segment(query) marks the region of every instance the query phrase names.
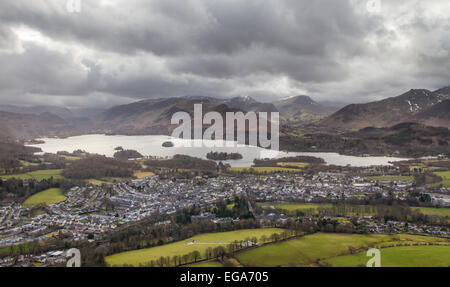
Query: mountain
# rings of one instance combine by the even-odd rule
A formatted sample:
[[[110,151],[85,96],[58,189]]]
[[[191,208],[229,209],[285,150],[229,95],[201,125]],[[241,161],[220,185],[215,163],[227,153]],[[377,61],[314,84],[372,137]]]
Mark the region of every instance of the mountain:
[[[75,127],[56,115],[49,113],[43,113],[39,115],[29,114],[19,114],[0,111],[0,122],[2,123],[0,131],[2,134],[9,135],[6,137],[12,140],[25,140],[45,136],[65,136],[74,135],[80,132]]]
[[[294,96],[274,102],[273,103],[276,108],[280,113],[281,118],[287,121],[293,121],[310,122],[324,117],[330,114],[331,112],[330,108],[316,102],[307,96]]]
[[[336,128],[361,128],[373,126],[378,127],[383,127],[392,126],[399,123],[416,120],[416,116],[437,104],[450,99],[450,88],[447,87],[433,92],[424,89],[416,90],[411,90],[399,96],[386,99],[379,101],[362,104],[352,104],[345,107],[319,122],[318,125]],[[444,126],[448,126],[447,122]]]
[[[104,112],[101,116],[101,120],[97,122],[98,126],[112,133],[123,134],[161,134],[168,135],[179,125],[174,125],[170,124],[173,114],[180,111],[189,113],[193,120],[193,112],[194,104],[202,104],[204,114],[210,111],[217,111],[222,114],[225,119],[225,112],[233,112],[239,110],[231,108],[224,104],[220,104],[207,98],[192,98],[176,97],[178,98],[150,99],[124,105],[116,106]]]
[[[0,111],[8,112],[13,113],[20,114],[24,114],[39,115],[44,113],[48,113],[56,115],[62,118],[73,117],[72,111],[69,109],[61,107],[55,106],[29,106],[23,107],[25,106],[4,105],[0,105]]]
[[[289,151],[302,152],[337,152],[342,154],[355,155],[361,155],[365,154],[376,155],[397,155],[409,157],[443,154],[448,154],[450,142],[450,131],[444,127],[431,127],[416,123],[403,123],[385,128],[380,128],[368,127],[358,131],[341,134],[334,133],[320,134],[306,134],[302,137],[288,136],[282,136],[280,139],[280,147]]]
[[[68,124],[74,127],[78,130],[86,131],[86,132],[90,131],[94,127],[94,123],[93,119],[104,110],[95,108],[81,108],[71,109],[62,107],[54,106],[47,106],[43,105],[37,106],[26,106],[4,105],[0,105],[0,111],[24,115],[34,115],[38,116],[42,114],[50,114],[55,115],[64,120]]]
[[[248,96],[244,97],[235,97],[231,99],[221,102],[231,108],[240,109],[245,111],[264,112],[276,112],[278,111],[276,107],[271,103],[262,103],[255,100],[251,97]]]
[[[417,122],[427,125],[432,126],[437,126],[450,128],[450,100],[445,100],[411,117],[410,121]]]

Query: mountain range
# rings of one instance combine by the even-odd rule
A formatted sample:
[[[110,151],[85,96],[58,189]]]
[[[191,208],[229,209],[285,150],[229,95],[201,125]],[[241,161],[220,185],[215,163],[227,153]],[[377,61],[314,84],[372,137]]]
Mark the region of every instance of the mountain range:
[[[309,129],[316,129],[321,132],[325,128],[330,130],[337,129],[360,129],[368,127],[390,127],[405,122],[412,122],[432,126],[449,127],[450,119],[450,86],[435,91],[423,90],[411,90],[399,96],[364,104],[354,104],[348,105],[339,110],[334,107],[316,102],[309,97],[303,95],[291,97],[268,103],[259,102],[250,97],[238,97],[227,99],[221,99],[210,97],[193,96],[143,100],[128,104],[115,106],[109,109],[71,109],[49,106],[20,107],[9,105],[0,105],[0,119],[2,123],[0,130],[0,138],[19,139],[25,140],[43,136],[67,136],[85,133],[136,134],[169,134],[177,125],[171,125],[170,121],[173,114],[179,111],[188,112],[192,117],[194,104],[199,103],[203,104],[203,114],[212,111],[219,111],[224,117],[226,112],[247,111],[279,112],[282,126],[291,129],[299,125],[307,125]]]
[[[435,91],[431,91],[423,89],[411,90],[399,96],[364,104],[354,104],[348,105],[333,114],[318,122],[318,126],[325,126],[333,128],[344,128],[359,129],[367,127],[389,127],[404,122],[415,122],[433,126],[437,126],[450,127],[450,121],[449,117],[450,111],[449,107],[450,93],[450,87],[446,87]]]

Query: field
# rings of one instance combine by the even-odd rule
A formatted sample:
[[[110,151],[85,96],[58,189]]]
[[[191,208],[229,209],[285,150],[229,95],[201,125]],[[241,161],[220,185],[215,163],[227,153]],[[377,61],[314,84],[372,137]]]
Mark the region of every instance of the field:
[[[381,256],[381,267],[450,267],[450,246],[402,246],[400,247],[380,248]],[[322,261],[321,264],[337,267],[346,267],[365,266],[369,258],[365,252],[366,251],[351,255],[341,256]]]
[[[146,172],[142,171],[138,171],[134,173],[134,176],[139,179],[142,178],[153,176],[156,175],[152,172]]]
[[[103,179],[102,180],[96,179],[89,179],[87,180],[86,180],[89,184],[96,185],[108,184],[112,184],[113,182],[112,178],[111,180],[107,179],[109,180]]]
[[[277,165],[283,167],[292,167],[303,168],[309,165],[307,164],[309,163],[301,162],[278,162]]]
[[[278,209],[282,209],[290,211],[290,212],[301,211],[313,210],[314,208],[314,213],[317,213],[317,209],[320,207],[324,208],[328,208],[332,207],[332,204],[328,204],[310,203],[277,203],[265,202],[257,205],[264,206],[273,206]]]
[[[306,214],[318,214],[319,208],[329,209],[334,208],[338,211],[345,215],[351,216],[358,215],[362,216],[375,215],[377,211],[377,206],[359,205],[335,205],[327,203],[292,203],[288,202],[284,203],[276,203],[266,202],[258,204],[261,206],[273,206],[278,209],[287,210],[290,214],[294,214],[296,211],[300,211]]]
[[[434,215],[446,217],[450,217],[450,208],[437,208],[419,207],[411,207],[412,210],[417,210],[422,213],[425,214],[430,215]]]
[[[368,180],[371,181],[414,181],[414,177],[410,176],[370,176],[365,178]]]
[[[384,246],[397,244],[401,242],[406,242],[410,243],[417,242],[449,242],[443,239],[423,236],[403,235],[394,235],[372,234],[367,235],[353,234],[333,234],[317,233],[296,239],[290,240],[276,244],[272,244],[239,253],[236,257],[244,266],[317,266],[317,262],[322,259],[325,259],[342,255],[350,254],[350,248],[357,250],[363,248]]]
[[[209,261],[205,262],[201,262],[189,265],[186,267],[223,267],[223,266],[220,262],[216,261]]]
[[[372,215],[376,215],[377,211],[377,206],[361,205],[336,205],[325,203],[291,203],[289,202],[283,203],[265,202],[263,203],[258,203],[259,206],[273,206],[278,209],[286,210],[292,213],[296,211],[302,211],[306,213],[317,214],[318,212],[318,208],[330,208],[335,207],[338,209],[345,209],[342,215],[346,215],[351,216],[358,215],[365,216]],[[441,208],[419,207],[409,207],[413,210],[417,210],[422,213],[428,215],[433,215],[446,217],[450,217],[450,208]]]
[[[442,184],[444,187],[450,188],[450,171],[447,171],[443,172],[435,172],[434,174],[442,178],[443,179],[440,183],[436,184],[438,185]]]
[[[269,236],[274,233],[282,233],[283,229],[271,228],[266,229],[252,229],[233,231],[229,232],[215,233],[200,234],[185,240],[172,243],[156,247],[130,251],[115,254],[106,257],[106,262],[108,266],[118,265],[116,266],[131,265],[136,266],[148,264],[152,260],[157,260],[162,256],[167,257],[167,256],[171,257],[175,255],[181,256],[187,254],[196,250],[200,252],[201,258],[204,258],[205,250],[210,247],[214,248],[221,245],[225,246],[236,240],[240,241],[250,237],[256,236],[258,239],[263,235]],[[193,240],[198,243],[212,243],[210,244],[195,244],[185,245],[194,241]]]
[[[40,192],[33,195],[28,198],[23,204],[24,208],[33,205],[44,204],[48,205],[57,203],[66,200],[66,197],[62,194],[61,189],[57,188],[52,188]]]
[[[2,179],[6,180],[10,178],[15,178],[24,180],[27,179],[33,179],[38,180],[40,181],[44,179],[48,179],[52,177],[55,179],[59,179],[63,178],[61,174],[62,170],[61,169],[58,169],[54,170],[40,170],[21,174],[17,174],[7,175],[1,176]]]
[[[303,170],[294,168],[278,167],[253,167],[249,168],[241,167],[233,167],[228,169],[231,171],[236,172],[259,173],[257,174],[269,173],[288,172],[300,172]]]

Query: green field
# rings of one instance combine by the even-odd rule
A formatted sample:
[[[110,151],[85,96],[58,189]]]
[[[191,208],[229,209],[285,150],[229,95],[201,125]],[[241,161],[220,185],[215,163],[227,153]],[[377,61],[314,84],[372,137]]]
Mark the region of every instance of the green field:
[[[314,210],[314,213],[317,213],[317,209],[320,208],[331,208],[332,204],[309,203],[288,203],[290,202],[284,203],[280,203],[267,202],[263,203],[259,203],[258,205],[263,206],[273,206],[278,209],[280,209],[287,210],[291,212],[300,211]]]
[[[259,266],[263,267],[274,266],[317,266],[318,260],[325,259],[336,256],[350,254],[350,248],[357,250],[362,248],[388,246],[397,244],[401,242],[449,242],[443,239],[423,236],[370,234],[366,235],[354,234],[333,234],[318,233],[291,240],[283,242],[264,246],[239,253],[236,257],[244,266]]]
[[[442,178],[443,179],[440,183],[436,184],[438,185],[442,184],[444,187],[450,188],[450,171],[447,171],[443,172],[435,172],[434,174]]]
[[[376,215],[377,211],[377,207],[368,205],[335,205],[327,203],[312,203],[276,202],[265,202],[263,203],[258,203],[259,206],[273,206],[277,209],[281,209],[286,210],[292,213],[296,211],[301,211],[312,214],[317,214],[319,208],[331,208],[342,209],[345,211],[343,215],[353,216],[356,215],[365,216],[372,215]],[[422,213],[428,215],[433,215],[447,217],[445,216],[450,216],[450,208],[441,208],[419,207],[409,207],[413,210],[417,210]]]
[[[450,208],[438,208],[420,207],[411,207],[412,210],[417,210],[422,213],[425,214],[430,215],[434,215],[446,217],[450,217]]]
[[[258,239],[263,235],[268,237],[274,233],[282,233],[283,229],[271,228],[265,229],[251,229],[217,233],[210,233],[197,235],[188,239],[156,247],[130,251],[115,254],[106,257],[106,262],[108,266],[118,266],[129,265],[136,266],[148,264],[151,260],[158,260],[161,256],[166,257],[172,257],[176,255],[181,256],[192,252],[196,250],[200,252],[201,258],[204,258],[206,249],[210,247],[214,248],[218,246],[223,246],[225,247],[230,243],[236,240],[239,241],[244,240],[249,237],[257,237]],[[194,239],[196,243],[212,243],[210,244],[196,244],[186,245],[187,243],[191,243]]]
[[[381,258],[381,267],[450,267],[450,246],[399,246],[401,247],[380,248]],[[340,256],[322,261],[319,264],[336,267],[348,267],[365,266],[369,258],[366,255],[366,251],[351,255]]]
[[[28,198],[27,199],[23,204],[25,208],[30,206],[33,205],[44,204],[48,205],[58,203],[63,201],[67,198],[62,194],[61,189],[57,188],[52,188],[40,192],[33,195]]]
[[[309,163],[301,162],[277,162],[277,165],[283,167],[290,167],[303,168],[309,165]]]
[[[280,203],[266,202],[264,203],[260,203],[257,205],[264,206],[273,206],[278,209],[287,210],[290,214],[294,214],[296,211],[300,211],[306,214],[318,214],[319,208],[328,209],[334,208],[338,211],[342,213],[342,215],[354,216],[357,215],[362,216],[375,215],[377,212],[377,206],[359,205],[335,205],[328,203],[290,203],[292,202]]]
[[[209,261],[205,262],[201,262],[189,265],[186,267],[223,267],[223,266],[220,262],[216,261]]]
[[[269,173],[288,172],[300,172],[303,170],[294,168],[278,167],[253,167],[249,168],[241,167],[233,167],[228,169],[233,172],[259,173],[257,174]]]
[[[41,170],[20,174],[16,174],[0,176],[2,179],[6,180],[10,178],[15,178],[24,180],[29,179],[33,179],[38,180],[40,181],[44,179],[48,179],[52,177],[55,179],[59,179],[63,178],[61,174],[62,170],[63,169],[56,169],[54,170]]]
[[[370,176],[365,178],[368,180],[371,181],[414,181],[414,177],[410,176]]]

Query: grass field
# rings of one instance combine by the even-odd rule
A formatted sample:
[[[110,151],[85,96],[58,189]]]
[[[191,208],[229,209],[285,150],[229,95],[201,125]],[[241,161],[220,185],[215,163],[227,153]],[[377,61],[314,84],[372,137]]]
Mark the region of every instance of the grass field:
[[[329,204],[309,203],[280,203],[264,202],[266,203],[261,203],[257,205],[264,206],[273,206],[278,209],[282,209],[287,210],[291,212],[294,212],[298,210],[301,211],[311,210],[314,209],[314,213],[317,213],[317,209],[320,207],[325,208],[331,208],[333,204]]]
[[[450,267],[450,246],[399,246],[401,247],[380,248],[381,258],[381,267]],[[340,256],[326,260],[321,261],[321,265],[327,265],[335,267],[346,267],[365,266],[369,258],[365,251],[352,255]]]
[[[108,184],[112,184],[114,182],[112,181],[107,180],[101,179],[103,180],[95,179],[90,179],[86,180],[89,184],[96,185]]]
[[[417,210],[422,213],[425,214],[430,215],[434,215],[446,217],[446,216],[450,217],[450,208],[437,208],[419,207],[411,207],[412,210]]]
[[[339,210],[337,211],[342,211],[342,215],[346,215],[353,216],[357,215],[362,216],[375,215],[377,212],[377,206],[357,205],[335,205],[327,203],[288,203],[290,202],[282,203],[276,203],[266,202],[258,204],[261,206],[273,206],[278,209],[287,210],[290,214],[294,214],[296,210],[297,211],[301,211],[307,214],[318,214],[318,208],[335,208]]]
[[[143,178],[152,176],[156,175],[152,172],[138,171],[134,173],[134,175],[135,177],[141,179],[139,178]]]
[[[278,162],[277,165],[283,167],[292,167],[303,168],[309,165],[307,164],[309,163],[301,162]]]
[[[414,181],[414,177],[410,176],[370,176],[365,178],[368,180],[371,181]]]
[[[33,195],[28,198],[23,204],[24,208],[33,205],[37,205],[42,203],[48,205],[57,203],[66,200],[66,197],[62,194],[61,189],[57,188],[52,188],[40,192]]]
[[[239,253],[236,257],[244,266],[316,266],[317,260],[343,255],[350,254],[349,247],[356,249],[381,246],[398,242],[406,241],[411,242],[448,242],[443,239],[423,236],[370,234],[366,235],[354,234],[333,234],[318,233],[291,240],[275,244],[272,244]]]
[[[435,172],[434,174],[442,178],[443,180],[439,183],[437,185],[443,184],[442,185],[445,187],[449,188],[450,186],[450,171],[446,171],[444,172]]]
[[[207,262],[201,262],[192,264],[187,266],[188,267],[223,267],[223,266],[220,262],[216,261],[209,261]]]
[[[278,167],[253,167],[249,168],[241,167],[233,167],[228,169],[231,171],[235,172],[260,173],[258,174],[269,173],[288,172],[300,172],[303,170],[294,168]]]
[[[258,203],[259,206],[273,206],[278,209],[286,210],[293,213],[298,210],[299,211],[307,212],[308,211],[313,211],[312,214],[318,214],[318,208],[331,208],[336,205],[325,203],[288,203],[290,202],[283,203],[265,202],[263,203]],[[345,215],[353,216],[354,215],[368,216],[369,215],[376,215],[377,211],[377,206],[359,205],[347,205],[338,207],[339,208],[345,208]],[[450,208],[440,208],[418,207],[411,207],[412,210],[417,210],[422,213],[428,215],[434,215],[446,217],[450,217]]]
[[[194,240],[199,243],[230,243],[236,240],[240,241],[244,240],[248,237],[252,237],[256,236],[258,239],[263,235],[269,236],[274,233],[282,233],[283,229],[271,228],[266,229],[251,229],[217,233],[210,233],[197,235],[188,239],[156,247],[130,251],[111,255],[106,257],[106,262],[108,266],[121,266],[125,265],[139,266],[139,264],[147,264],[152,260],[157,260],[162,256],[167,257],[167,256],[171,257],[176,255],[181,256],[187,254],[196,250],[200,252],[201,258],[204,258],[206,249],[210,247],[214,248],[221,245],[225,246],[229,244],[198,244],[186,245]]]
[[[11,178],[15,178],[24,180],[27,179],[32,179],[39,180],[48,179],[52,177],[55,179],[60,179],[64,177],[61,175],[62,169],[58,169],[54,170],[41,170],[20,174],[5,175],[0,177],[5,180]]]

